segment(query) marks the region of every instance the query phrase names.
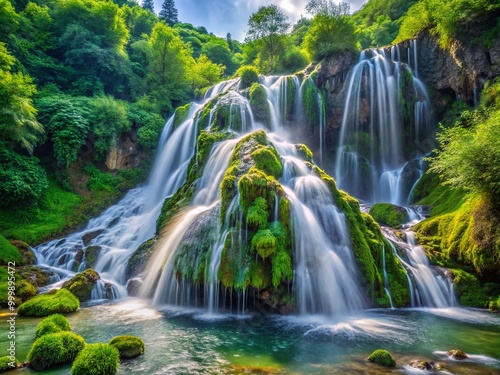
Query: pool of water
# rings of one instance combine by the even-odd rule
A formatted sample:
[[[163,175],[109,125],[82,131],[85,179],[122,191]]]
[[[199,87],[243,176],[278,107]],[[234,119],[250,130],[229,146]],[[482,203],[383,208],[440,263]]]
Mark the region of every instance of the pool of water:
[[[483,311],[463,309],[409,310],[368,310],[357,316],[334,320],[319,316],[297,317],[265,316],[237,316],[233,315],[209,316],[203,311],[170,308],[154,309],[141,300],[132,299],[116,303],[83,307],[76,313],[68,315],[73,331],[83,336],[88,343],[105,342],[117,335],[128,334],[140,336],[146,343],[145,355],[120,363],[119,374],[232,374],[247,373],[270,374],[362,374],[413,373],[404,366],[414,359],[439,362],[449,374],[500,374],[500,315]],[[41,319],[17,317],[17,355],[20,360],[25,359],[34,340],[36,326]],[[371,352],[380,347],[390,351],[399,366],[389,370],[365,361]],[[469,360],[457,361],[448,358],[444,352],[458,348],[471,355]],[[7,325],[2,315],[2,329],[5,333],[0,336],[0,348],[7,348]],[[70,374],[69,365],[43,373],[47,374]],[[37,373],[28,369],[19,369],[10,374],[26,374]]]

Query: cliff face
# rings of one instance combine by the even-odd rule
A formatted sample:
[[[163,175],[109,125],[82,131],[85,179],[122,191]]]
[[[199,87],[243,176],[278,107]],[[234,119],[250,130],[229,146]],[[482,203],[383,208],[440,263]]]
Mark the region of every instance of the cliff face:
[[[474,105],[476,94],[476,101],[486,81],[500,75],[500,38],[497,39],[489,49],[480,46],[471,39],[462,41],[458,40],[452,43],[450,49],[442,49],[438,44],[436,38],[425,32],[417,37],[419,69],[419,76],[429,87],[445,94],[454,94],[470,105]]]

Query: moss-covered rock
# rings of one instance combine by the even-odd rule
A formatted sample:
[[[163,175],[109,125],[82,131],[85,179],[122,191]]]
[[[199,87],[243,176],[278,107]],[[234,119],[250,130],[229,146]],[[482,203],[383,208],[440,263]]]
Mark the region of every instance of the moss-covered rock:
[[[456,359],[464,359],[468,358],[468,355],[463,351],[458,349],[448,350],[448,356],[449,356]]]
[[[312,163],[313,155],[312,151],[305,145],[303,144],[298,144],[297,146],[296,144],[296,149],[300,156],[306,161],[310,163]]]
[[[405,208],[393,204],[387,203],[378,203],[373,205],[370,209],[369,213],[378,223],[382,225],[386,225],[395,228],[399,228],[403,224],[409,222],[409,217],[408,213]]]
[[[152,254],[154,249],[155,239],[150,239],[139,246],[129,259],[127,263],[127,269],[126,273],[128,278],[136,277],[142,273],[143,273],[150,258]]]
[[[60,332],[58,333],[47,334],[38,338],[34,343],[28,355],[28,360],[32,368],[37,371],[42,371],[49,368],[70,363],[77,357],[80,352],[86,346],[84,339],[80,336],[71,332]]]
[[[271,113],[266,92],[264,86],[254,82],[249,91],[249,99],[250,103],[255,119],[265,125],[269,128],[271,127]]]
[[[85,260],[87,268],[91,268],[94,267],[97,262],[99,254],[102,249],[100,246],[89,246],[84,250]]]
[[[95,343],[86,346],[80,353],[74,362],[71,368],[71,375],[112,375],[117,372],[119,364],[119,353],[117,349],[110,344]]]
[[[190,104],[186,104],[186,105],[178,107],[175,111],[174,124],[174,128],[177,128],[180,124],[184,122],[189,114]]]
[[[86,301],[90,299],[92,290],[95,284],[100,278],[98,273],[92,269],[88,269],[76,275],[71,279],[63,283],[62,287],[67,289],[82,302]]]
[[[18,314],[24,316],[37,316],[41,317],[59,313],[67,313],[77,311],[80,305],[79,300],[68,290],[63,288],[53,294],[43,294],[35,297],[19,306]]]
[[[251,87],[254,83],[258,83],[259,81],[259,73],[257,69],[255,67],[251,66],[243,66],[237,71],[237,75],[241,78],[240,89],[245,89]]]
[[[41,287],[46,285],[50,283],[50,278],[53,274],[52,272],[45,269],[42,269],[35,266],[26,266],[19,269],[19,274],[25,279],[36,287]]]
[[[47,334],[56,333],[63,331],[71,331],[71,327],[67,318],[60,314],[53,314],[44,319],[38,324],[36,332],[36,338],[40,337]]]
[[[0,358],[0,372],[5,372],[11,370],[13,370],[19,366],[19,361],[15,357],[13,362],[11,356],[3,356],[1,357]]]
[[[489,310],[494,311],[500,311],[500,296],[497,297],[490,301],[488,306]]]
[[[16,264],[14,265],[21,265],[22,257],[18,249],[14,246],[4,237],[0,234],[0,265],[6,266],[11,262]]]
[[[144,353],[144,344],[143,340],[135,336],[125,335],[121,336],[117,336],[113,338],[109,341],[109,345],[114,346],[119,352],[121,359],[132,358],[136,357]]]
[[[20,265],[26,265],[24,266],[32,265],[36,263],[36,258],[33,252],[30,247],[26,242],[17,240],[11,240],[10,243],[17,248],[20,254],[22,259],[21,264],[17,264]]]
[[[489,299],[479,280],[473,275],[463,270],[457,269],[451,269],[453,283],[455,291],[461,305],[473,307],[484,308],[488,306]]]
[[[385,367],[394,367],[396,366],[396,362],[388,351],[383,349],[378,349],[373,352],[368,358],[369,361],[373,362]]]

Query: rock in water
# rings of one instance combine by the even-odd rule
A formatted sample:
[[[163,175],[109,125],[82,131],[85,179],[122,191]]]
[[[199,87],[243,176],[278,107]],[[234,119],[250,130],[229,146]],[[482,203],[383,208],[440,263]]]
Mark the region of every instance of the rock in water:
[[[394,367],[396,366],[396,362],[388,351],[383,349],[378,349],[373,352],[368,358],[369,361],[376,363],[382,366],[389,367]]]
[[[449,350],[448,353],[449,356],[455,359],[464,359],[468,358],[467,354],[463,351],[458,349],[453,349],[455,350]]]

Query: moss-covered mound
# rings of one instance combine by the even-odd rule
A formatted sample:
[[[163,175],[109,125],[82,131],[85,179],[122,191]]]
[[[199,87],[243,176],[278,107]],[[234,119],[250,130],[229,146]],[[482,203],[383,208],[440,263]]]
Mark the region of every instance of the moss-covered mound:
[[[92,290],[95,284],[100,278],[98,273],[92,269],[88,269],[76,275],[71,279],[63,283],[62,288],[66,288],[82,302],[86,301],[90,299]]]
[[[249,91],[249,98],[251,107],[254,114],[255,119],[268,127],[272,126],[271,125],[271,114],[267,96],[264,86],[255,82],[251,87]]]
[[[497,297],[490,301],[488,306],[489,310],[496,311],[500,311],[500,295]]]
[[[190,105],[188,102],[188,104],[178,107],[175,112],[174,123],[174,128],[177,128],[180,124],[184,122],[189,114]]]
[[[0,372],[4,372],[15,369],[18,365],[19,367],[19,362],[15,357],[14,361],[12,361],[10,356],[4,356],[0,357]]]
[[[39,295],[21,305],[18,310],[18,315],[29,316],[37,316],[41,317],[59,313],[67,313],[77,311],[80,305],[79,301],[71,292],[66,289],[61,289],[54,294],[45,294]]]
[[[150,239],[139,246],[129,259],[127,263],[127,277],[129,278],[136,277],[144,271],[147,264],[153,252],[155,239]]]
[[[453,358],[458,359],[464,359],[468,358],[468,355],[463,351],[458,349],[448,350],[448,355]]]
[[[71,332],[60,332],[58,333],[47,334],[38,338],[33,345],[28,355],[28,360],[32,368],[38,371],[41,371],[52,367],[70,363],[75,359],[86,344],[82,337]]]
[[[144,344],[143,340],[135,336],[124,335],[122,336],[117,336],[113,338],[109,341],[109,345],[114,346],[119,352],[121,359],[128,358],[133,358],[138,356],[144,353]]]
[[[375,351],[368,357],[369,362],[370,361],[376,363],[382,366],[389,367],[394,367],[396,366],[396,362],[388,351],[383,349],[379,349]]]
[[[112,375],[117,372],[119,363],[119,353],[117,349],[109,344],[96,343],[88,345],[85,349],[83,349],[74,362],[71,368],[71,375]]]
[[[18,249],[13,245],[4,237],[0,234],[0,265],[6,266],[9,262],[13,262],[16,265],[21,265],[22,257]]]
[[[60,314],[54,314],[44,319],[38,324],[36,332],[36,339],[44,335],[52,333],[57,333],[63,331],[71,331],[71,327],[67,318]]]
[[[240,89],[245,89],[251,87],[254,83],[258,83],[259,81],[259,73],[257,69],[255,67],[251,66],[243,66],[237,71],[237,75],[241,78]]]
[[[395,228],[399,228],[403,224],[409,222],[409,217],[408,213],[405,208],[395,205],[388,203],[378,203],[373,205],[370,209],[369,213],[378,223],[382,225],[386,225]]]

